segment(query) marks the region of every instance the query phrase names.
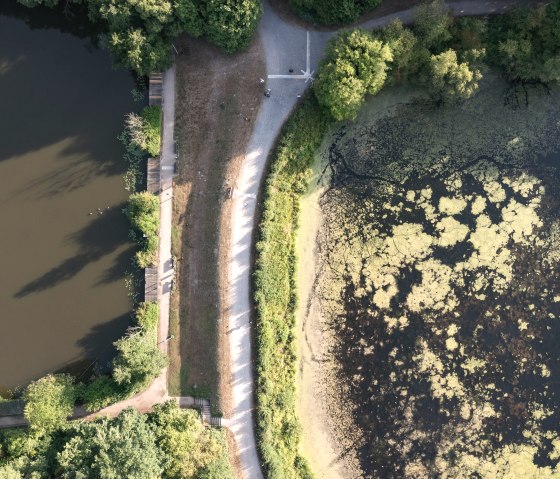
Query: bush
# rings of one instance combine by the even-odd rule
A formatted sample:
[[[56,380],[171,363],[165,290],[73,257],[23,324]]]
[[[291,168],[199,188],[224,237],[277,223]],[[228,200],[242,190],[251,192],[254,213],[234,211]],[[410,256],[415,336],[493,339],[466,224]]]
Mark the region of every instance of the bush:
[[[24,415],[31,429],[39,431],[49,431],[64,427],[68,418],[73,412],[76,396],[72,378],[67,375],[48,375],[32,383],[27,387],[24,393],[24,398],[25,404],[24,411]]]
[[[89,383],[87,384],[81,384],[78,389],[78,399],[82,401],[85,408],[89,411],[97,411],[126,398],[126,390],[119,386],[113,378],[109,376],[99,376]]]
[[[295,249],[295,236],[298,219],[299,198],[306,188],[315,153],[329,125],[329,121],[312,96],[294,113],[287,123],[271,164],[267,180],[262,219],[259,228],[254,286],[257,312],[256,350],[257,392],[257,434],[265,475],[268,479],[307,478],[311,477],[305,461],[298,453],[300,434],[295,409],[296,349],[294,338],[296,295],[294,279]]]
[[[137,323],[144,331],[149,332],[154,332],[157,330],[158,320],[158,306],[157,302],[143,302],[138,305],[135,312],[135,318]]]
[[[209,39],[227,52],[234,52],[242,49],[248,46],[257,27],[262,11],[262,4],[260,0],[208,0],[206,5],[207,13],[207,18],[206,33]]]
[[[380,4],[382,0],[290,0],[289,4],[299,15],[308,20],[328,25],[348,23],[352,22],[357,19],[360,15],[374,8]]]
[[[129,198],[126,213],[132,227],[133,236],[141,246],[142,250],[137,253],[136,258],[137,263],[140,268],[145,268],[153,265],[157,262],[158,244],[159,220],[159,198],[146,191],[132,194]]]

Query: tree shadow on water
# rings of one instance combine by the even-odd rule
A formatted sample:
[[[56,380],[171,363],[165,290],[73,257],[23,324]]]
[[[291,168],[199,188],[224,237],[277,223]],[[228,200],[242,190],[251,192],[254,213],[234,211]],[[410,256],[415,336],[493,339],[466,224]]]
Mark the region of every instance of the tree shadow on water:
[[[129,313],[118,316],[109,321],[94,326],[89,333],[77,341],[78,346],[83,350],[83,357],[88,358],[89,363],[86,367],[102,372],[106,372],[110,370],[110,363],[117,353],[113,343],[121,338],[132,323],[132,315]],[[83,368],[77,375],[81,374],[85,375],[89,372]]]
[[[22,287],[14,296],[18,298],[22,298],[32,293],[37,293],[55,287],[59,284],[73,278],[91,263],[95,262],[107,255],[112,253],[120,247],[128,243],[127,234],[127,225],[122,212],[123,204],[94,216],[91,223],[80,231],[71,235],[68,240],[77,245],[80,252],[76,255],[67,259],[41,276]],[[99,284],[114,281],[123,276],[125,268],[121,269],[124,265],[126,255],[123,253],[118,256],[113,264]],[[130,254],[130,247],[125,253]]]

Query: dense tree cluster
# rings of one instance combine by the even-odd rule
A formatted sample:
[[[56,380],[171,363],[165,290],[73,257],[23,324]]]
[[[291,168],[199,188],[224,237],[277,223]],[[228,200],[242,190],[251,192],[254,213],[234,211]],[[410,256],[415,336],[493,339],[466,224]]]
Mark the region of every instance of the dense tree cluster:
[[[290,6],[299,14],[306,19],[324,24],[339,24],[352,22],[365,12],[372,9],[381,3],[381,0],[289,0]]]
[[[409,29],[397,20],[381,30],[370,34],[362,31],[346,32],[332,40],[320,68],[314,90],[320,104],[337,120],[354,118],[367,93],[374,94],[384,85],[387,70],[390,82],[413,81],[429,89],[433,99],[439,102],[450,102],[468,98],[476,93],[485,63],[501,68],[511,81],[527,81],[548,82],[560,79],[560,0],[554,0],[545,6],[534,9],[518,9],[506,14],[488,19],[463,18],[454,20],[444,6],[442,0],[434,0],[417,8],[413,26]],[[376,78],[375,87],[367,89],[362,78]],[[373,62],[372,47],[375,43],[378,52],[385,52]],[[362,39],[361,43],[355,42],[358,37]]]
[[[198,412],[191,410],[182,410],[172,402],[156,406],[150,414],[142,415],[131,409],[125,410],[116,419],[104,418],[89,422],[69,422],[64,428],[43,430],[8,430],[0,433],[0,478],[5,479],[41,478],[52,477],[59,479],[154,479],[162,477],[168,479],[228,479],[232,477],[227,455],[227,446],[222,432],[203,425]]]
[[[228,52],[238,51],[248,45],[257,26],[262,10],[262,0],[72,0],[76,3],[87,3],[90,19],[103,25],[104,32],[101,36],[101,41],[111,52],[117,64],[134,71],[141,76],[166,68],[172,61],[171,41],[178,35],[184,32],[196,37],[205,35],[213,42]],[[53,7],[59,4],[62,0],[18,0],[21,4],[31,7],[42,5]]]

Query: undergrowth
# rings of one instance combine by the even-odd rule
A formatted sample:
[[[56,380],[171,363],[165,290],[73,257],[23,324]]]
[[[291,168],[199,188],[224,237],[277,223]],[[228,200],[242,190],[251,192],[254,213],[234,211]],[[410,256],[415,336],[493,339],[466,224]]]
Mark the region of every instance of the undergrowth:
[[[312,474],[305,460],[298,452],[301,432],[295,409],[296,349],[294,332],[296,299],[295,276],[295,236],[297,228],[300,196],[306,191],[315,154],[331,122],[321,111],[314,97],[309,96],[287,122],[270,165],[265,190],[265,198],[256,249],[257,254],[254,281],[257,316],[256,344],[257,394],[257,436],[265,474],[268,479],[292,479],[311,478]]]

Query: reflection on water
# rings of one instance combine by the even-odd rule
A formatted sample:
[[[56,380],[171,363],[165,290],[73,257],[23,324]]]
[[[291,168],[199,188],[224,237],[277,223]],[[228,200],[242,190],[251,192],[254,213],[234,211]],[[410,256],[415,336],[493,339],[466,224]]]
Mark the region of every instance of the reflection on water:
[[[122,334],[128,324],[131,307],[123,281],[124,271],[130,264],[132,247],[127,238],[127,223],[121,212],[127,197],[123,184],[124,166],[121,147],[116,138],[121,129],[123,114],[135,109],[130,93],[135,83],[127,72],[113,70],[107,53],[91,47],[91,42],[54,29],[41,29],[40,11],[36,11],[33,22],[7,16],[0,17],[0,173],[0,250],[2,257],[0,276],[0,386],[13,388],[48,372],[63,369],[78,373],[96,359],[105,364],[113,353],[112,342]]]

